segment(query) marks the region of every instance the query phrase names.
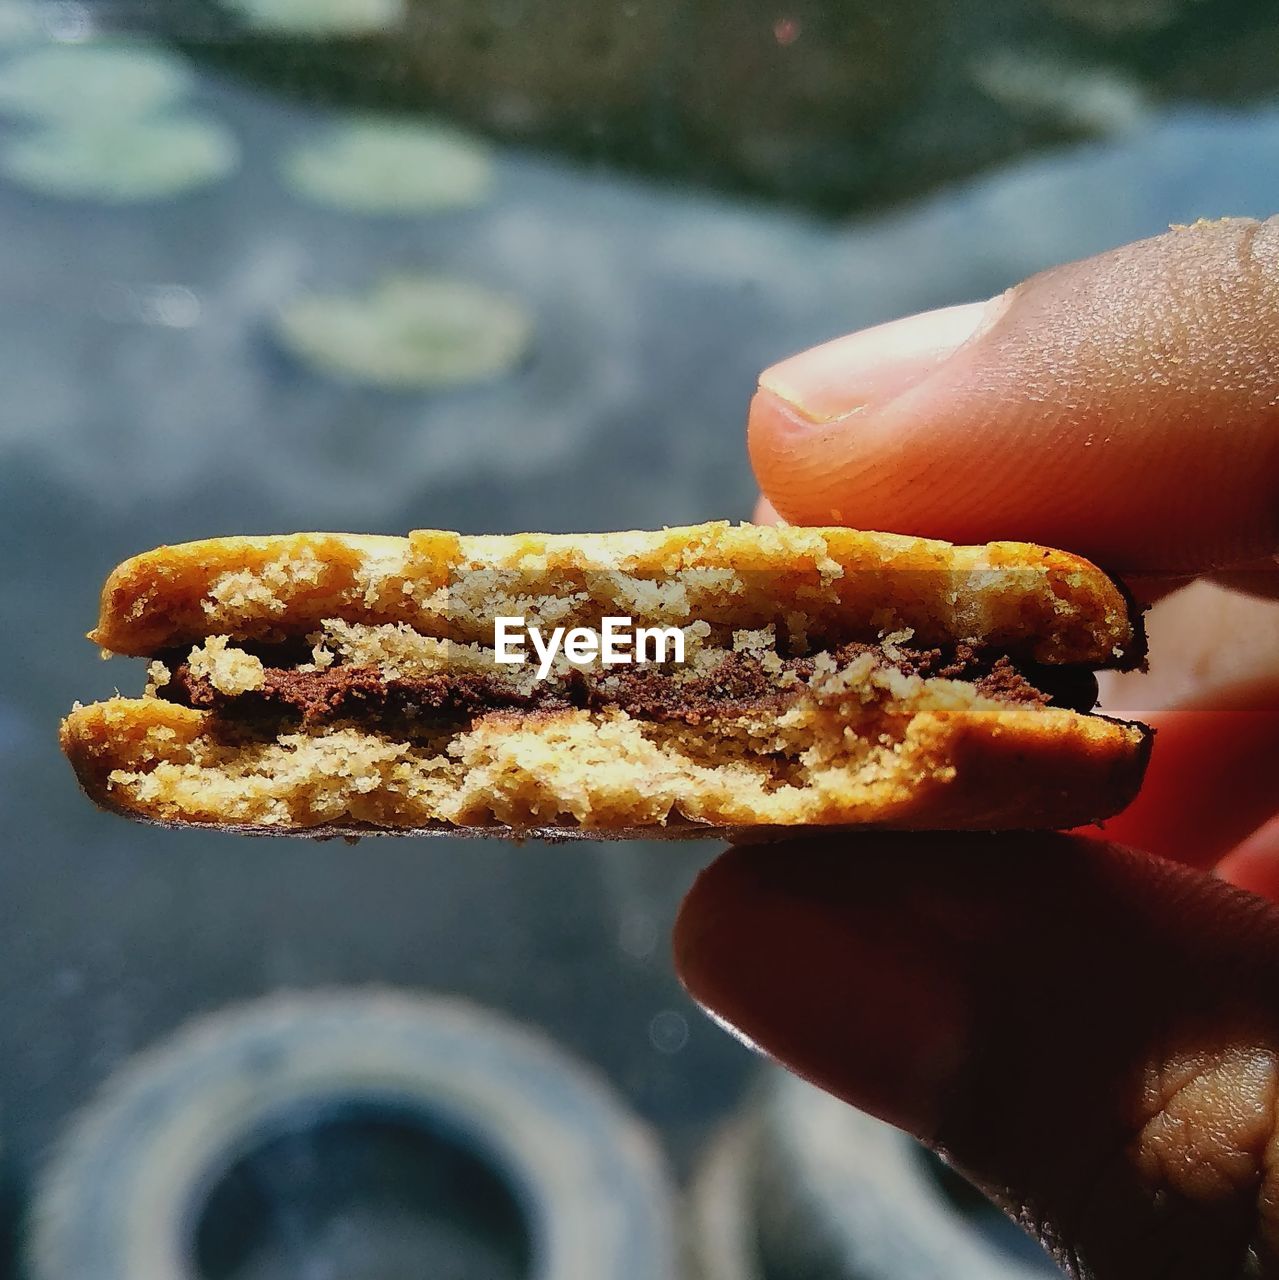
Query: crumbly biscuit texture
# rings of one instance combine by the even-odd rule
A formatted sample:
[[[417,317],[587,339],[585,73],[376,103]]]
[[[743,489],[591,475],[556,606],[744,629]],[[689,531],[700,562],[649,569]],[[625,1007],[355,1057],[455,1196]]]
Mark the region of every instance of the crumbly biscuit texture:
[[[1129,801],[1139,778],[1146,737],[1141,728],[1062,710],[999,703],[956,681],[910,677],[863,662],[823,674],[784,713],[746,712],[699,726],[639,721],[621,712],[574,710],[534,715],[496,712],[435,740],[398,741],[351,723],[259,741],[227,741],[205,713],[155,699],[119,699],[76,709],[63,725],[63,746],[90,794],[107,808],[162,822],[214,824],[265,831],[564,829],[585,833],[810,824],[982,828],[1072,825],[1109,816]]]
[[[469,537],[441,531],[416,531],[406,538],[321,533],[215,539],[160,548],[128,560],[112,573],[103,591],[99,624],[90,637],[108,651],[141,656],[201,642],[210,635],[266,641],[307,634],[329,623],[401,627],[418,634],[467,644],[491,642],[494,616],[513,613],[536,625],[593,625],[603,615],[629,616],[638,624],[686,627],[702,621],[724,633],[778,623],[794,642],[856,628],[868,639],[907,629],[923,644],[979,637],[1042,662],[1124,667],[1138,664],[1142,647],[1123,594],[1098,568],[1076,556],[1020,543],[1000,542],[970,548],[924,539],[835,528],[736,526],[723,522],[658,531],[576,535],[520,534]]]
[[[769,528],[719,523],[650,532],[472,537],[422,530],[403,538],[340,534],[216,539],[157,549],[123,563],[106,582],[95,639],[105,650],[151,659],[146,696],[75,708],[62,726],[62,744],[87,792],[101,805],[144,820],[290,834],[445,831],[659,834],[810,825],[976,828],[1072,826],[1113,815],[1136,793],[1149,747],[1148,730],[1044,702],[1033,685],[1030,700],[904,660],[898,645],[950,653],[972,643],[1043,680],[1052,666],[1128,668],[1141,662],[1144,642],[1121,590],[1091,563],[1064,553],[1009,541],[973,547],[846,529]],[[451,680],[475,690],[494,667],[494,618],[511,615],[540,628],[595,626],[607,615],[683,632],[687,657],[663,697],[570,698],[575,673],[554,669],[559,701],[533,692],[534,667],[511,671],[504,692],[445,714],[440,702],[378,712],[379,681]],[[283,676],[313,689],[363,679],[365,692],[319,717],[270,704]],[[732,693],[729,659],[745,653],[757,678],[749,696]]]

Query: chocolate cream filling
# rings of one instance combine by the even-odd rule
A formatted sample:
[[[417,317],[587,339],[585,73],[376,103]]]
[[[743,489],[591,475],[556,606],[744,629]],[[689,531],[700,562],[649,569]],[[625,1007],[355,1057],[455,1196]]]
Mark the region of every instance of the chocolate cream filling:
[[[213,712],[239,726],[265,732],[348,719],[375,720],[381,729],[409,734],[416,726],[467,725],[493,710],[548,711],[617,708],[638,719],[702,724],[716,717],[764,709],[784,710],[798,691],[779,682],[781,671],[767,671],[757,654],[730,652],[710,671],[696,674],[668,665],[643,665],[597,671],[576,670],[521,690],[505,671],[439,671],[432,674],[386,678],[373,666],[339,665],[310,673],[287,666],[266,665],[261,688],[236,695],[222,694],[205,677],[195,676],[180,655],[167,655],[172,677],[158,692],[168,700]],[[851,642],[827,650],[839,667],[868,652],[882,665],[913,675],[965,681],[985,696],[1009,702],[1089,711],[1097,699],[1095,673],[1084,668],[1020,663],[970,642],[939,648],[896,647],[891,657],[879,645]],[[814,658],[782,658],[783,666],[802,679],[813,675]]]

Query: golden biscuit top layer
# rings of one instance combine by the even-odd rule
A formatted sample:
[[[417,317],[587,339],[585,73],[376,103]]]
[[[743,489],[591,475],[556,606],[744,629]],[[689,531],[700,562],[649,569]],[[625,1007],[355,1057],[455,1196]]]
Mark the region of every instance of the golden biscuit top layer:
[[[107,579],[92,640],[111,652],[145,657],[213,635],[270,642],[315,631],[327,620],[406,626],[421,634],[468,643],[491,641],[494,616],[511,615],[547,625],[590,625],[605,615],[630,616],[637,625],[684,626],[703,621],[724,628],[779,626],[793,636],[857,638],[909,631],[917,644],[979,639],[1043,662],[1125,667],[1139,663],[1143,646],[1122,592],[1100,569],[1078,556],[1013,541],[961,547],[941,541],[837,528],[765,527],[717,522],[683,528],[594,534],[463,535],[422,529],[403,537],[326,533],[217,538],[158,548],[125,561]]]

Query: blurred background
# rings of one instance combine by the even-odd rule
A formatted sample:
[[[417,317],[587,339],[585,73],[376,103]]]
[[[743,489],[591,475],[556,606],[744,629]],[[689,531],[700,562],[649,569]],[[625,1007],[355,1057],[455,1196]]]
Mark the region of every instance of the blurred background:
[[[141,688],[138,664],[101,661],[84,639],[106,571],[149,546],[210,535],[317,529],[586,530],[747,517],[755,494],[742,442],[745,407],[760,368],[819,339],[907,312],[986,297],[1038,269],[1205,216],[1270,214],[1279,202],[1279,16],[1266,0],[587,0],[0,0],[0,523],[5,624],[0,637],[0,1275],[45,1280],[370,1280],[683,1276],[903,1280],[1051,1275],[1048,1265],[903,1140],[762,1067],[693,1008],[674,979],[666,942],[676,906],[710,845],[507,845],[446,839],[312,844],[141,829],[92,809],[56,750],[55,722],[73,702]]]

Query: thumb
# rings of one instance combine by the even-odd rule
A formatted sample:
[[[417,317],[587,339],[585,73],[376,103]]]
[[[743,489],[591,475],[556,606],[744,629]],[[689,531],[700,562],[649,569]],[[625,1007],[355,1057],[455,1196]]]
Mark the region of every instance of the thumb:
[[[684,903],[676,928],[676,962],[691,994],[748,1040],[814,1083],[907,1130],[940,1151],[1044,1243],[1073,1275],[1090,1280],[1226,1280],[1279,1275],[1279,1186],[1275,1105],[1279,1102],[1279,910],[1221,882],[1136,853],[1064,835],[834,836],[733,848],[701,875]]]
[[[1233,565],[1279,551],[1279,223],[1234,219],[1179,230],[1039,274],[993,301],[915,316],[838,340],[778,364],[762,375],[749,420],[749,448],[761,489],[783,518],[799,524],[844,524],[972,542],[1011,537],[1068,547],[1123,573],[1170,574]]]

